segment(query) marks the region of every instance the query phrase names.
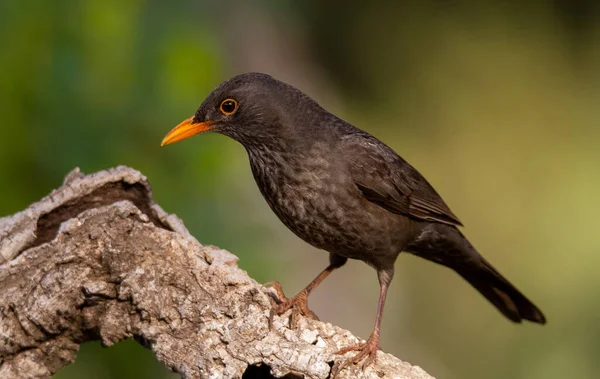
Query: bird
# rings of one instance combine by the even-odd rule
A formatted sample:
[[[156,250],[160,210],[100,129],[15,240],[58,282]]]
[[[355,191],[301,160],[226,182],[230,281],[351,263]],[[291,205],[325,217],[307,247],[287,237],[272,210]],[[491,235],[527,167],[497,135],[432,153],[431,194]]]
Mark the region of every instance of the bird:
[[[278,301],[273,307],[272,314],[281,315],[291,309],[294,315],[318,318],[308,307],[308,296],[326,278],[350,259],[363,261],[376,270],[379,283],[379,295],[374,328],[368,340],[339,350],[336,354],[356,353],[350,358],[336,363],[338,371],[351,364],[360,364],[364,368],[373,363],[380,348],[380,329],[387,292],[394,275],[394,263],[401,252],[406,252],[452,269],[478,291],[508,319],[516,323],[526,320],[540,324],[547,323],[543,313],[484,258],[476,250],[461,231],[462,223],[428,182],[419,172],[385,143],[327,111],[313,99],[295,87],[262,73],[245,73],[233,77],[217,86],[205,99],[195,113],[172,129],[162,140],[161,147],[204,132],[216,132],[238,141],[247,152],[253,177],[263,197],[282,223],[305,242],[329,253],[329,265],[293,298],[286,298],[279,282],[274,285]]]

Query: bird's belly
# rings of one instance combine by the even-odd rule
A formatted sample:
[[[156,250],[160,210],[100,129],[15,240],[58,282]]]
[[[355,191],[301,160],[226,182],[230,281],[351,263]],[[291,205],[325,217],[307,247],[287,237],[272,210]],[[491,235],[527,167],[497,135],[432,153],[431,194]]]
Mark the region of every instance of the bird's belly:
[[[406,243],[410,221],[405,217],[393,214],[363,198],[351,186],[345,191],[338,186],[313,188],[302,186],[286,186],[267,200],[274,211],[286,226],[302,239],[314,246],[345,257],[362,260],[373,265],[378,265],[388,260],[393,261]]]

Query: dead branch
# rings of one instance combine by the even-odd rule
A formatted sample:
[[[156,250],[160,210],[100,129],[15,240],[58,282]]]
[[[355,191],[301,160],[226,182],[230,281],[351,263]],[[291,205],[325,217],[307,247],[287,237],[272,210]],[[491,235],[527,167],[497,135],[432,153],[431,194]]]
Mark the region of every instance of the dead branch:
[[[61,187],[20,213],[0,219],[0,378],[46,378],[74,361],[80,344],[100,339],[105,347],[131,337],[151,350],[162,363],[185,378],[239,378],[246,372],[260,366],[275,377],[328,378],[337,349],[358,341],[351,333],[327,323],[301,319],[296,330],[290,330],[287,317],[276,317],[272,331],[268,329],[269,291],[237,267],[237,256],[216,247],[202,245],[194,239],[176,216],[166,214],[152,199],[151,190],[145,177],[129,167],[119,167],[85,176],[77,169],[70,173]],[[339,375],[343,378],[432,378],[421,369],[380,351],[375,365],[363,372],[351,366]]]

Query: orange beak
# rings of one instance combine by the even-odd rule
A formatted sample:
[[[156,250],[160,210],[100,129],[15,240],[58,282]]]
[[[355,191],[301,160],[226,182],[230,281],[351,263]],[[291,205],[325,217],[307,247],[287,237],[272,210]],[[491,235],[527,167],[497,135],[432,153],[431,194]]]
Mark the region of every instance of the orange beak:
[[[200,133],[211,130],[211,125],[215,122],[211,121],[199,122],[194,123],[193,120],[194,117],[192,116],[179,124],[168,133],[161,142],[161,146],[168,145],[182,140],[197,134]]]

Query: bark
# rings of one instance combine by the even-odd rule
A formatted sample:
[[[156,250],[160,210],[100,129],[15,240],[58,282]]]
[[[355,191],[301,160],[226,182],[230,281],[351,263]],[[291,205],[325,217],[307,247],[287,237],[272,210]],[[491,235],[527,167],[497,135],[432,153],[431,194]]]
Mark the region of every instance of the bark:
[[[61,187],[20,213],[0,219],[0,378],[46,378],[74,361],[80,344],[100,339],[105,347],[131,337],[152,351],[159,361],[185,378],[277,377],[328,378],[334,361],[341,359],[334,352],[359,340],[349,332],[327,323],[301,318],[296,329],[289,329],[289,317],[275,317],[273,328],[269,331],[270,290],[255,281],[237,266],[237,256],[213,246],[204,246],[194,239],[176,216],[167,214],[153,202],[150,186],[142,174],[128,167],[119,167],[85,176],[77,169],[70,173]],[[420,368],[401,361],[390,355],[379,351],[376,363],[363,372],[353,365],[340,373],[339,378],[432,378]]]

